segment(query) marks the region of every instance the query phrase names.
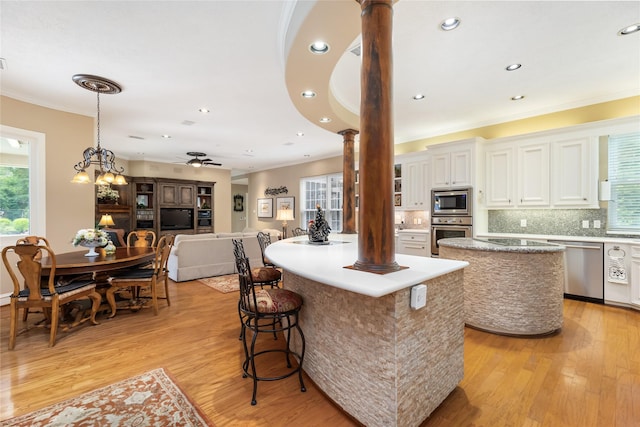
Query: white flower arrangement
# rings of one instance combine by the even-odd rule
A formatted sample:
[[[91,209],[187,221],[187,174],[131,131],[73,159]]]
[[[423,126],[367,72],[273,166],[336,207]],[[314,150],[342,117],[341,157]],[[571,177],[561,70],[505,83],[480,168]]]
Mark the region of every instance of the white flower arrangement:
[[[83,245],[81,244],[85,242],[90,243],[95,243],[99,246],[106,245],[109,239],[109,235],[105,232],[101,230],[95,229],[80,229],[76,234],[72,242],[74,246]]]
[[[100,199],[105,199],[118,200],[119,198],[119,192],[111,188],[110,185],[99,185],[97,191],[97,198]]]

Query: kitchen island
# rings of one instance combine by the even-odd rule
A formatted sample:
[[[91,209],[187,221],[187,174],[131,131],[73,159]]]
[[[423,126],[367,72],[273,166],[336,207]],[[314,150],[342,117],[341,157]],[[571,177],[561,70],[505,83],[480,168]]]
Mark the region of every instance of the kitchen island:
[[[464,278],[464,316],[466,325],[490,332],[509,335],[523,335],[528,336],[549,334],[561,329],[563,321],[563,299],[565,272],[564,246],[524,239],[490,238],[485,239],[453,238],[439,240],[440,256],[450,259],[463,260],[469,262]]]
[[[456,387],[463,377],[463,269],[469,264],[459,261],[396,254],[396,263],[405,268],[388,274],[369,273],[348,268],[357,260],[357,235],[330,234],[328,245],[311,245],[306,236],[282,240],[267,247],[266,256],[284,270],[284,287],[302,295],[304,303],[300,315],[300,323],[306,339],[306,353],[302,369],[324,393],[358,421],[368,426],[419,426]],[[410,307],[411,288],[419,283],[427,286],[426,306],[415,310]],[[292,344],[299,350],[299,344],[294,337]]]

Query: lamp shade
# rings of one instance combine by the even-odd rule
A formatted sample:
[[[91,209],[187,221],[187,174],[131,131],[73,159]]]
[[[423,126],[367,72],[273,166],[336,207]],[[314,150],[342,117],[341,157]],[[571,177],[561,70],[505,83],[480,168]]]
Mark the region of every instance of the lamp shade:
[[[289,221],[294,219],[293,212],[291,209],[279,209],[277,212],[276,220],[285,221]]]
[[[108,227],[109,226],[114,226],[115,224],[111,215],[109,214],[103,214],[98,224],[100,226]]]

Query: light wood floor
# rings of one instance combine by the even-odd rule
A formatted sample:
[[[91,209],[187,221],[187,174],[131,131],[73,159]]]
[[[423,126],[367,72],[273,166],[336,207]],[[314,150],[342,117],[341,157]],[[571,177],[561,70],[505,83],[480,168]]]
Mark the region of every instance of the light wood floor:
[[[166,368],[216,426],[351,426],[357,424],[334,405],[307,379],[307,393],[300,393],[296,377],[258,385],[258,406],[250,406],[251,381],[240,376],[242,349],[237,337],[239,326],[236,309],[237,294],[223,294],[195,281],[171,285],[172,306],[167,308],[163,300],[157,318],[149,308],[135,314],[121,310],[113,320],[101,316],[99,326],[83,325],[67,333],[61,331],[55,348],[47,348],[47,331],[41,328],[32,329],[18,336],[15,351],[8,351],[8,305],[0,309],[1,331],[0,420],[25,413],[158,367]],[[566,300],[564,308],[565,322],[561,333],[546,338],[530,339],[504,337],[469,329],[465,329],[465,375],[463,381],[422,426],[640,426],[640,313],[632,310]],[[30,315],[29,324],[38,319],[40,315]]]

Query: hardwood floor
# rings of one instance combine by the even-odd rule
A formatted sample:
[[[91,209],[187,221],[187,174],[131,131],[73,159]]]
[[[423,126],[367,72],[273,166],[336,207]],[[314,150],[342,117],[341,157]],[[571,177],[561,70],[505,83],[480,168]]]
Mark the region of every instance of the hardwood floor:
[[[0,420],[4,420],[159,367],[167,369],[183,389],[202,409],[216,426],[352,426],[357,424],[326,398],[305,375],[307,392],[301,394],[296,377],[258,384],[258,406],[250,406],[252,381],[241,377],[242,346],[238,340],[237,295],[221,293],[195,281],[170,285],[172,307],[160,301],[160,314],[154,317],[150,308],[135,313],[120,309],[114,319],[99,316],[100,326],[83,325],[68,332],[59,332],[56,347],[48,348],[47,330],[35,327],[17,337],[15,350],[8,351],[8,305],[1,308]],[[640,426],[640,313],[628,309],[564,300],[565,324],[560,334],[543,338],[529,339],[499,336],[467,328],[465,332],[465,376],[460,384],[422,426]],[[264,339],[262,345],[276,345],[282,340]],[[31,313],[28,324],[32,324],[42,316]]]

